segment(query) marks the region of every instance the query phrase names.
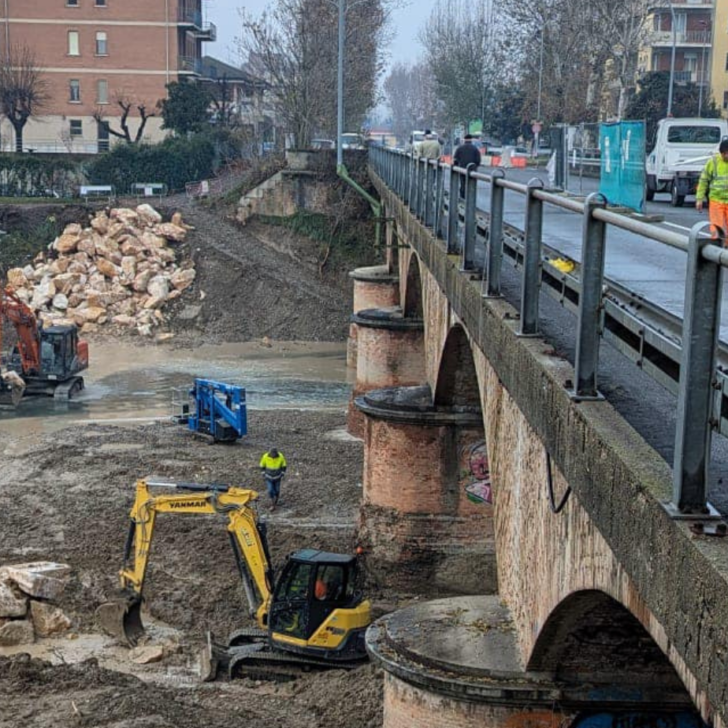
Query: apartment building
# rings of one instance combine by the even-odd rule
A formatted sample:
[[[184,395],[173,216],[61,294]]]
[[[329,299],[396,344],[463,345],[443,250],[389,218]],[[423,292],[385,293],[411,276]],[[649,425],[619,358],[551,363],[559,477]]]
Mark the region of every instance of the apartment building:
[[[728,2],[724,0],[717,0],[714,17],[713,52],[713,61],[711,65],[711,86],[714,99],[723,111],[723,116],[728,116]]]
[[[186,78],[196,78],[200,75],[203,43],[216,40],[215,26],[203,20],[203,0],[0,0],[0,52],[19,46],[31,47],[46,79],[50,98],[41,116],[29,120],[22,137],[25,151],[88,153],[106,151],[116,140],[108,128],[119,130],[122,110],[117,101],[131,102],[133,108],[127,124],[134,135],[140,123],[136,107],[143,104],[150,111],[166,96],[166,84]],[[144,131],[144,140],[157,141],[164,136],[161,117],[149,119]],[[0,126],[0,150],[7,151],[14,149],[14,131],[5,119]],[[98,123],[94,117],[100,113],[104,121]]]
[[[669,0],[655,5],[651,12],[649,20],[651,27],[645,47],[640,55],[639,66],[641,72],[660,71],[670,71],[674,48],[675,66],[674,80],[676,84],[693,83],[701,87],[705,94],[700,96],[707,100],[710,90],[711,66],[713,58],[712,40],[714,24],[714,15],[716,4],[726,0]],[[696,117],[699,109],[695,108]]]

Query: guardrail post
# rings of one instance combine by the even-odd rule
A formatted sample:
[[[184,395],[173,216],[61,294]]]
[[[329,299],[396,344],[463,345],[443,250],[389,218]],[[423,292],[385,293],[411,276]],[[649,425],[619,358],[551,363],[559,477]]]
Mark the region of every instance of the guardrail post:
[[[450,169],[450,174],[448,200],[448,217],[447,240],[447,254],[454,254],[458,252],[460,248],[458,239],[459,225],[459,191],[460,175],[456,170],[454,164]]]
[[[435,170],[435,200],[434,223],[434,229],[436,237],[442,237],[442,222],[444,215],[444,165],[438,160]]]
[[[475,255],[476,233],[477,180],[471,176],[477,169],[477,165],[473,164],[467,165],[466,180],[466,191],[464,221],[464,240],[462,266],[462,271],[473,270],[476,266]]]
[[[405,170],[405,188],[404,201],[410,211],[412,209],[411,205],[413,186],[413,159],[406,155],[404,164]]]
[[[435,171],[432,163],[429,159],[424,163],[426,164],[425,183],[425,199],[424,222],[427,227],[434,227],[434,201],[434,191]]]
[[[420,220],[424,222],[425,216],[426,196],[426,183],[427,165],[426,161],[421,158],[418,161],[420,167],[419,188],[419,194],[418,217]]]
[[[499,179],[505,178],[505,172],[499,168],[495,168],[491,175],[491,188],[490,211],[488,243],[486,252],[485,275],[486,273],[485,297],[501,297],[501,273],[503,253],[503,234],[504,212],[505,189],[497,183]]]
[[[707,260],[702,256],[703,248],[716,242],[707,235],[708,223],[698,223],[691,230],[688,250],[677,419],[673,476],[673,502],[668,510],[675,515],[686,514],[703,515],[708,513],[707,488],[711,441],[711,408],[719,334],[722,279],[721,266]],[[725,242],[722,233],[719,242]]]
[[[539,324],[539,298],[541,278],[541,260],[543,213],[543,202],[535,197],[534,192],[543,188],[543,182],[539,179],[533,179],[528,182],[528,187],[526,199],[526,220],[524,262],[520,316],[520,336],[534,336],[538,334]]]
[[[597,389],[597,379],[599,358],[601,309],[605,259],[606,224],[602,221],[595,219],[593,213],[596,208],[605,208],[607,201],[601,193],[591,193],[585,201],[582,236],[581,290],[579,300],[579,310],[577,328],[575,368],[575,388],[571,394],[574,400],[603,399]]]

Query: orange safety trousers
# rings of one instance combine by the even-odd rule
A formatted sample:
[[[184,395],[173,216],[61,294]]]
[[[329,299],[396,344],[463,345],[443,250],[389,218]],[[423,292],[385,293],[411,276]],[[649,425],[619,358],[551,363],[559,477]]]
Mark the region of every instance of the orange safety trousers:
[[[714,237],[718,237],[718,232],[717,228],[722,228],[726,237],[724,243],[728,248],[728,203],[718,202],[711,200],[709,204],[709,217],[712,227],[711,229]]]

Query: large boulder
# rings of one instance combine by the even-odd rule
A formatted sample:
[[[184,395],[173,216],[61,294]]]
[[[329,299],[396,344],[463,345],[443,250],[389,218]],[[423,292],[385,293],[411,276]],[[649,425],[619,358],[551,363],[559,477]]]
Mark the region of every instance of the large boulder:
[[[45,637],[67,631],[71,626],[71,620],[58,608],[45,602],[35,601],[31,601],[30,606],[31,615],[35,633],[39,636]]]
[[[80,240],[79,236],[76,234],[64,234],[57,238],[53,245],[53,246],[60,254],[67,255],[75,251]]]
[[[196,277],[196,270],[191,268],[190,269],[178,270],[171,276],[170,281],[174,288],[181,291],[189,287],[194,281]]]
[[[28,600],[8,581],[0,581],[0,619],[25,617],[28,609]]]
[[[0,619],[0,646],[15,646],[33,643],[35,638],[33,626],[31,620],[4,620]]]
[[[23,592],[32,597],[49,600],[55,600],[63,593],[70,570],[69,565],[53,562],[32,562],[0,567],[0,580],[11,581]]]
[[[13,268],[7,271],[7,284],[14,289],[24,288],[28,284],[28,280],[23,270],[19,268]]]
[[[145,223],[151,226],[152,225],[162,223],[162,215],[155,210],[151,205],[145,203],[138,206],[137,205],[136,212],[139,218]]]
[[[96,263],[97,268],[100,273],[106,277],[111,279],[116,278],[119,274],[119,270],[115,264],[108,260],[104,258],[97,258]]]
[[[187,231],[184,227],[178,226],[171,223],[162,223],[154,227],[154,232],[158,235],[176,242],[182,242],[185,240]]]

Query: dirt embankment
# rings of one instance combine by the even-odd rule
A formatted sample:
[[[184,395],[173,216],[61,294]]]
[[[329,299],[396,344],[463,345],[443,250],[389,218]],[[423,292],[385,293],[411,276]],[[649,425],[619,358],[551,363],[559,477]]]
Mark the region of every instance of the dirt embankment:
[[[266,337],[277,340],[342,341],[347,335],[352,303],[351,281],[346,270],[319,270],[319,243],[284,228],[253,222],[243,228],[216,213],[200,207],[183,209],[184,219],[196,228],[189,236],[186,245],[197,270],[197,278],[192,288],[168,310],[171,315],[169,327],[179,343],[192,342],[218,343],[224,341],[245,341]]]

